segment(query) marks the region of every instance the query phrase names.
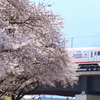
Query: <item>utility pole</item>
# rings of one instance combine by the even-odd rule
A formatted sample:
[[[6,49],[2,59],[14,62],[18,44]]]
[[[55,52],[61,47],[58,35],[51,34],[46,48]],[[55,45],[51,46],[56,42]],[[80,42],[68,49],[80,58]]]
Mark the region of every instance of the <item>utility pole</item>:
[[[73,48],[73,43],[74,37],[72,37],[71,40],[71,48]]]

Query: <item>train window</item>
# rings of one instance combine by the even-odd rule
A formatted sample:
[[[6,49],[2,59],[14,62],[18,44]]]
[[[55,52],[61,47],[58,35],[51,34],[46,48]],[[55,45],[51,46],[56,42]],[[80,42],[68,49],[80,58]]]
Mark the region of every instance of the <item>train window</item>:
[[[100,55],[100,51],[98,51],[98,55]]]
[[[96,55],[96,51],[95,54],[93,55]]]
[[[74,57],[77,58],[81,58],[82,56],[82,54],[74,54]]]
[[[91,58],[93,56],[93,52],[91,52]]]

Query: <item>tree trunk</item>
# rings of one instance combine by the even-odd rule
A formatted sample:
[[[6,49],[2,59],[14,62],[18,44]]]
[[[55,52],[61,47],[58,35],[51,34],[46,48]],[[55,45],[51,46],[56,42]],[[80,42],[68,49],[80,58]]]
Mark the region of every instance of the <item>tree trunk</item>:
[[[20,100],[22,97],[21,98],[15,95],[12,95],[11,100]]]
[[[12,95],[11,98],[11,100],[16,100],[16,99],[15,95]]]

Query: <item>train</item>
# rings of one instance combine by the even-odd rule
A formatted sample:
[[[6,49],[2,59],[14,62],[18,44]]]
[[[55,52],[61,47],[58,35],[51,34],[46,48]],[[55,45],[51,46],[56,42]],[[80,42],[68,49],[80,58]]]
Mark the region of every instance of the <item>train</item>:
[[[83,48],[69,48],[68,51],[70,53],[73,55],[75,62],[75,63],[79,65],[79,68],[75,71],[100,71],[100,47],[87,47]]]

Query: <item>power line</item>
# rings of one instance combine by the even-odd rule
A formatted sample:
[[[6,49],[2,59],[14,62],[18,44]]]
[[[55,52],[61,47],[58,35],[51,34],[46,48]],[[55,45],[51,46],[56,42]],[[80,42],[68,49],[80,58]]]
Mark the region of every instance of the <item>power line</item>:
[[[100,35],[95,35],[91,36],[87,36],[75,37],[68,37],[71,38],[71,48],[73,48],[73,43],[75,38],[81,38],[94,37],[100,37]]]
[[[87,36],[75,37],[66,37],[69,38],[80,38],[91,37],[100,37],[100,35],[94,35],[92,36]]]

